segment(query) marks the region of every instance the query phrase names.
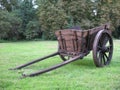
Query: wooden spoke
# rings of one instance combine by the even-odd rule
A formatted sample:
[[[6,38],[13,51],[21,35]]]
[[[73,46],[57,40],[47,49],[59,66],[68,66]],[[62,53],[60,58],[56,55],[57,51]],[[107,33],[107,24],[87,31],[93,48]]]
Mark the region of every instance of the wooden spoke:
[[[109,38],[104,36],[105,37],[103,43],[104,47],[106,45],[109,40]]]
[[[101,65],[103,62],[103,55],[101,51],[100,55],[101,54],[100,61]]]
[[[97,55],[99,59],[99,62],[102,58],[101,53],[101,49],[100,52],[99,50],[97,54],[99,55]]]
[[[106,64],[106,60],[104,55],[103,53],[103,58],[104,66]]]
[[[104,56],[105,56],[108,62],[109,59],[108,57],[105,52]]]
[[[112,46],[111,45],[109,46],[106,47],[106,52],[110,52]]]
[[[97,45],[98,50],[102,50],[102,47],[98,46]]]
[[[102,41],[100,40],[98,45],[102,47]]]

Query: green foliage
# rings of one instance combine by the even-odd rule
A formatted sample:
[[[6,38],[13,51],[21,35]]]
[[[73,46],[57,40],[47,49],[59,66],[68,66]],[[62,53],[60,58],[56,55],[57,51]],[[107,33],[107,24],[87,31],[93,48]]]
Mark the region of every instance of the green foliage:
[[[19,39],[19,31],[20,33],[19,29],[21,25],[21,19],[16,16],[12,13],[10,13],[6,11],[1,10],[0,15],[1,16],[0,19],[0,38],[3,39],[8,39],[6,40],[13,39]]]
[[[18,8],[18,1],[21,2],[18,0],[0,0],[0,4],[2,7],[3,8],[8,11],[10,12],[17,8]],[[1,8],[1,7],[0,6],[0,8]]]
[[[33,7],[32,0],[24,0],[20,5],[20,16],[22,20],[22,27],[24,32],[26,28],[26,25],[30,22],[28,21],[32,21],[33,20],[35,15],[35,11]]]
[[[10,13],[11,16],[9,20],[11,24],[12,27],[8,33],[8,39],[14,40],[18,40],[22,38],[20,35],[21,31],[22,20],[13,13]]]
[[[26,29],[26,34],[25,32],[26,39],[32,40],[30,39],[40,38],[41,34],[40,26],[38,21],[31,21],[27,24]]]
[[[99,17],[94,15],[96,14],[92,11],[95,9],[96,9],[96,8],[93,2],[86,0],[77,0],[73,1],[65,0],[52,0],[54,1],[48,0],[38,0],[40,4],[39,5],[39,11],[38,13],[41,26],[42,31],[43,30],[46,37],[46,39],[52,39],[53,35],[54,37],[54,32],[59,29],[70,28],[76,26],[80,26],[84,29],[88,29],[96,26],[102,23],[97,23],[100,22]]]
[[[9,1],[5,0],[1,0],[0,3],[1,7],[2,5],[1,10],[0,14],[1,14],[0,20],[1,20],[0,26],[1,30],[0,29],[1,33],[0,38],[3,39],[11,40],[28,39],[32,39],[38,37],[38,35],[40,35],[39,37],[41,36],[40,31],[41,33],[40,28],[40,26],[38,20],[38,18],[36,14],[36,10],[33,6],[33,0],[22,0],[24,1],[16,0],[11,0]],[[32,31],[32,29],[34,25],[34,29]],[[32,32],[34,32],[34,35],[32,35]],[[34,23],[31,23],[32,22]]]
[[[11,26],[8,20],[9,16],[8,18],[8,12],[0,10],[0,39],[6,38],[7,36],[7,32],[9,32],[9,31],[11,27]]]
[[[64,9],[63,11],[61,4],[60,6],[58,2],[56,3],[55,4],[50,1],[44,1],[40,3],[39,8],[39,13],[38,13],[41,26],[42,31],[44,32],[44,36],[47,36],[44,38],[49,39],[53,39],[54,37],[54,31],[58,29],[62,29],[66,27],[67,23],[67,14],[66,16]]]
[[[87,29],[103,24],[107,22],[111,23],[111,29],[116,31],[118,31],[114,29],[119,26],[120,22],[119,23],[120,19],[120,6],[119,8],[120,1],[116,0],[93,0],[95,1],[87,0],[73,0],[75,1],[69,0],[38,0],[39,4],[39,14],[38,12],[40,23],[44,32],[45,33],[49,34],[45,36],[51,35],[50,37],[53,36],[50,33],[54,33],[55,30],[60,29],[73,27],[77,25],[77,26],[81,26],[83,29]],[[49,40],[49,37],[47,37],[48,38]],[[57,18],[56,16],[57,14]],[[117,33],[119,32],[115,32]]]
[[[98,2],[98,7],[97,7],[99,12],[98,13],[102,21],[105,21],[103,22],[107,21],[111,23],[111,28],[114,32],[114,36],[117,36],[117,38],[120,37],[120,35],[118,31],[119,30],[120,32],[120,29],[118,28],[120,25],[120,13],[119,15],[120,11],[120,7],[119,4],[120,6],[120,1],[118,0],[103,0],[105,1],[101,0]]]
[[[38,18],[36,14],[36,10],[33,6],[33,5],[32,1],[34,0],[23,0],[25,1],[21,2],[20,7],[19,11],[20,9],[20,14],[19,15],[22,21],[22,28],[21,26],[22,30],[23,31],[21,31],[23,35],[25,38],[26,39],[30,39],[28,40],[33,39],[37,37],[41,37],[40,31],[41,33],[40,29],[40,25],[38,21]]]
[[[113,35],[117,38],[119,38],[120,36],[120,10],[120,0],[35,0],[0,0],[0,30],[0,38],[3,39],[11,40],[28,39],[40,38],[41,37],[44,39],[48,39],[48,40],[52,39],[56,39],[55,38],[54,32],[59,29],[69,28],[77,26],[79,26],[83,29],[89,29],[107,22],[111,23],[111,30],[115,31],[113,33]],[[38,8],[34,8],[34,5],[38,5]],[[38,29],[39,26],[39,31]],[[33,27],[34,25],[34,29]]]
[[[4,39],[7,38],[7,34],[9,31],[11,27],[10,23],[8,22],[1,21],[0,24],[0,39]]]
[[[63,6],[67,6],[66,9],[66,10],[68,14],[66,15],[70,16],[70,20],[72,17],[73,21],[73,26],[78,25],[82,27],[80,28],[87,29],[88,29],[92,27],[96,26],[94,22],[95,22],[95,16],[93,11],[94,9],[94,3],[93,3],[89,0],[82,0],[68,1],[66,0],[66,2],[63,2],[66,4]],[[69,24],[69,21],[68,22]]]

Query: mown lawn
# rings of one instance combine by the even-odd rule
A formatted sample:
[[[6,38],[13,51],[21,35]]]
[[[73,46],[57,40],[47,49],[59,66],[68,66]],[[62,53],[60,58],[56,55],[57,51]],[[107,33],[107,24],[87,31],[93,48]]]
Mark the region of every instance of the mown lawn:
[[[50,54],[56,51],[57,51],[57,41],[41,41],[21,42],[14,42],[4,43],[0,43],[0,90],[120,90],[120,40],[114,40],[114,52],[112,61],[110,65],[106,67],[100,68],[96,68],[93,62],[92,53],[85,57],[81,60],[78,60],[69,64],[58,69],[41,75],[36,77],[20,79],[22,73],[30,73],[55,64],[61,62],[61,59],[57,56],[48,59],[42,62],[37,63],[23,69],[14,71],[8,70],[8,69],[27,62],[33,60],[31,59],[36,59],[43,56]]]

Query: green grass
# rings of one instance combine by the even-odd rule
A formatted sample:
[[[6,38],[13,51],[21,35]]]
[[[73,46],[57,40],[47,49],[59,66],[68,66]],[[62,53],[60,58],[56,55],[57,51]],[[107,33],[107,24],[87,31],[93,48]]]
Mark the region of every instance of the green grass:
[[[94,63],[93,62],[92,53],[85,57],[81,60],[78,60],[62,67],[56,70],[37,76],[36,77],[20,79],[21,75],[21,73],[25,73],[29,74],[30,73],[50,66],[61,62],[61,59],[57,56],[47,59],[45,61],[37,63],[23,69],[14,71],[8,70],[8,69],[27,62],[33,60],[31,59],[36,59],[43,56],[50,54],[56,51],[57,51],[57,42],[55,41],[41,41],[21,42],[16,42],[0,43],[0,90],[120,90],[120,41],[118,40],[114,40],[114,52],[112,61],[110,65],[106,67],[100,68],[95,67]]]

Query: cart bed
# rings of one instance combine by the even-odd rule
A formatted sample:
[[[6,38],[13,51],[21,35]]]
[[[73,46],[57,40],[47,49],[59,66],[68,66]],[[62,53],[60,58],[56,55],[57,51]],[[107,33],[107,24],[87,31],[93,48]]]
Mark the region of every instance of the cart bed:
[[[82,53],[86,53],[90,50],[92,49],[94,39],[98,31],[102,30],[106,28],[106,25],[104,25],[94,28],[86,30],[82,30],[70,29],[59,30],[54,33],[56,34],[59,46],[59,52],[64,55],[69,56],[67,55],[76,56]]]

